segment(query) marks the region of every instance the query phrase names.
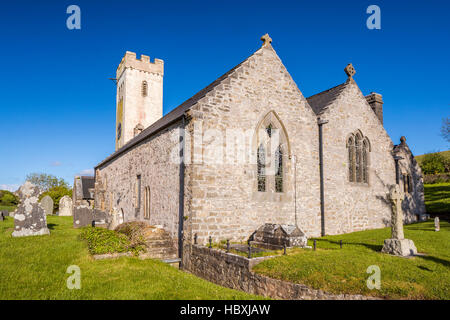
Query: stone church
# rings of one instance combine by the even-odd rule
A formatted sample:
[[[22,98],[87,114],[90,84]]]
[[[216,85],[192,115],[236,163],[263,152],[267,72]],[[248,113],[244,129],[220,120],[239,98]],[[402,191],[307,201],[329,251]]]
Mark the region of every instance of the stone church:
[[[143,55],[138,60],[135,53],[126,52],[117,69],[116,151],[95,167],[95,208],[110,216],[120,215],[120,221],[138,220],[161,226],[183,247],[183,241],[191,242],[196,233],[199,243],[206,243],[210,235],[213,240],[245,240],[264,223],[296,225],[309,237],[344,233],[388,226],[391,218],[391,209],[387,196],[390,186],[398,182],[405,192],[404,210],[406,222],[413,222],[425,214],[423,181],[421,172],[403,136],[398,146],[394,144],[383,126],[383,100],[380,94],[374,93],[364,96],[354,79],[355,70],[350,63],[345,69],[346,78],[343,84],[305,98],[272,46],[270,36],[261,37],[264,45],[249,57],[163,117],[162,109],[164,61]]]

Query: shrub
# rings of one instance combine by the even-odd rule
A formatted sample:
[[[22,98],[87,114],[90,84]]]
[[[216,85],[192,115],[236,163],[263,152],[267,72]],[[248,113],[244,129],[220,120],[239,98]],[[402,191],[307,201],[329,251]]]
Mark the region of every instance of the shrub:
[[[122,234],[126,235],[130,242],[130,247],[138,249],[139,248],[145,248],[145,238],[144,231],[147,226],[145,222],[134,221],[132,222],[127,222],[120,225],[114,230]]]
[[[0,205],[5,206],[14,206],[18,205],[19,201],[18,197],[9,191],[5,190],[0,190]]]
[[[429,153],[424,155],[420,165],[424,174],[435,174],[444,173],[446,169],[446,167],[448,167],[447,161],[442,154],[438,153]]]
[[[102,228],[84,227],[80,235],[80,239],[87,241],[88,249],[91,254],[100,254],[115,253],[132,252],[135,254],[137,254],[144,249],[140,246],[133,245],[130,240],[125,234],[121,233],[115,231]]]
[[[450,182],[450,174],[446,173],[442,173],[444,174],[438,174],[424,175],[424,180],[423,178],[424,184],[428,184],[445,183]]]

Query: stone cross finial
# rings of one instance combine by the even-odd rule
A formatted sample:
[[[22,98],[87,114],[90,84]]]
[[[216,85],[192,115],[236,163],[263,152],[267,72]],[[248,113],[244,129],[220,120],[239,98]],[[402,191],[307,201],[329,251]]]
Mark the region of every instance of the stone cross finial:
[[[403,219],[402,202],[404,199],[404,194],[399,185],[399,183],[391,187],[389,196],[392,204],[392,216],[391,220],[392,228],[392,239],[404,239],[403,224]]]
[[[356,72],[356,71],[351,63],[347,65],[344,70],[348,77],[351,78],[353,77]]]
[[[262,42],[263,40],[263,45],[261,46],[266,47],[270,45],[271,45],[272,40],[268,34],[267,33],[261,37]]]

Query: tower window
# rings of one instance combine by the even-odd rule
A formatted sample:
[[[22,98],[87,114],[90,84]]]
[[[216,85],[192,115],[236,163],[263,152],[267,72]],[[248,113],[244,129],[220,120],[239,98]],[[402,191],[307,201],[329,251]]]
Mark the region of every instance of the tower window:
[[[148,95],[148,85],[146,81],[143,81],[142,84],[142,96],[145,97]]]

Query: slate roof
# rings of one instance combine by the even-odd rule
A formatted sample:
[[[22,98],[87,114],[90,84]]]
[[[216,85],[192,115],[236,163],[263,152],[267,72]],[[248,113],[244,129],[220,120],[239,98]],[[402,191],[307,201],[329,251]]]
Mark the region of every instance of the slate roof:
[[[190,98],[148,127],[135,137],[129,141],[123,146],[111,155],[98,164],[95,169],[102,166],[147,138],[157,133],[182,118],[186,111],[187,111],[209,92],[211,91],[226,79],[238,68],[251,57],[262,49],[258,49],[257,51],[240,63],[221,76]]]
[[[307,100],[314,112],[318,115],[325,111],[328,106],[338,97],[345,88],[349,82],[348,80],[344,83],[336,86],[327,90],[321,92],[312,96],[308,97]]]
[[[82,195],[83,199],[92,199],[91,193],[88,190],[94,188],[95,184],[95,180],[93,176],[81,176],[82,191]]]

